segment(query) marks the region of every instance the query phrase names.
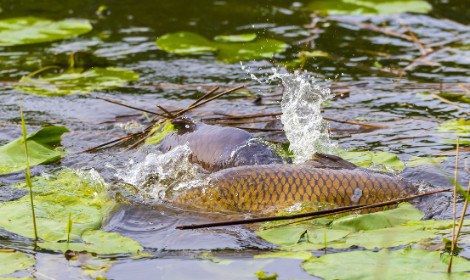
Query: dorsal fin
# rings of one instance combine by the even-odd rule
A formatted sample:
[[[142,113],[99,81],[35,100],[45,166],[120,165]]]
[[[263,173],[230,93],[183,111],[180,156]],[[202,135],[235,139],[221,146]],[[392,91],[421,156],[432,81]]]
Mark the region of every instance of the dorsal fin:
[[[354,164],[341,158],[341,157],[333,155],[320,153],[315,153],[312,157],[312,159],[306,162],[314,167],[319,168],[345,169],[349,169],[351,170],[356,168],[358,167]]]

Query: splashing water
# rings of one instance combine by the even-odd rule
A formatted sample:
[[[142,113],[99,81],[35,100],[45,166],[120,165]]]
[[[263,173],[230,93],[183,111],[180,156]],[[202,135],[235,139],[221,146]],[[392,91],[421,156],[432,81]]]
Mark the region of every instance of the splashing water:
[[[134,186],[138,189],[139,195],[145,200],[151,199],[154,202],[162,202],[172,197],[176,193],[180,193],[187,189],[199,184],[203,175],[199,172],[199,168],[189,161],[191,150],[187,145],[181,145],[164,154],[157,151],[148,153],[143,160],[137,163],[132,159],[122,173],[118,171],[116,174],[117,177],[125,182]]]
[[[334,153],[336,146],[329,138],[328,123],[323,120],[321,113],[321,104],[324,102],[333,98],[329,88],[323,88],[319,86],[313,78],[304,73],[296,72],[292,74],[280,74],[275,72],[273,76],[281,79],[284,87],[284,91],[281,103],[282,113],[281,118],[287,138],[290,143],[290,150],[294,152],[295,157],[294,162],[299,163],[309,160],[315,152]]]
[[[328,131],[329,125],[322,117],[321,112],[321,107],[322,103],[333,98],[333,95],[328,88],[321,87],[314,78],[310,76],[305,72],[283,73],[279,73],[277,69],[273,69],[273,74],[268,77],[264,82],[253,74],[247,71],[251,78],[261,83],[268,83],[274,80],[281,80],[284,88],[281,104],[282,114],[280,119],[283,124],[286,136],[290,143],[289,149],[294,153],[294,163],[301,163],[311,159],[313,154],[316,152],[335,154],[338,146],[330,140]]]

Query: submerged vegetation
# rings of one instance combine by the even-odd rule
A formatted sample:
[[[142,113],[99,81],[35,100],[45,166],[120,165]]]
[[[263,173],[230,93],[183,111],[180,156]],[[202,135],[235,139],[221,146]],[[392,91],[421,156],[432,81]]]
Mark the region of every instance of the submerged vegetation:
[[[326,279],[467,279],[470,274],[470,223],[466,218],[468,199],[468,156],[470,141],[468,62],[469,23],[464,1],[387,0],[343,0],[270,3],[266,6],[241,1],[234,3],[204,0],[198,6],[182,1],[168,3],[123,1],[120,5],[98,6],[92,1],[69,1],[60,5],[44,5],[50,1],[0,4],[0,202],[0,278],[127,278],[245,278],[272,279],[319,277]],[[180,133],[191,126],[183,117],[189,117],[206,124],[235,127],[247,131],[277,151],[287,162],[312,156],[306,143],[315,143],[314,150],[326,149],[363,168],[402,176],[415,182],[422,192],[455,186],[454,205],[449,194],[435,194],[420,201],[383,206],[374,213],[341,212],[334,215],[267,222],[259,226],[180,231],[184,224],[240,218],[236,215],[174,209],[170,198],[200,184],[208,176],[201,166],[192,166],[187,154],[166,158],[154,147],[170,133]],[[313,203],[295,204],[277,214],[285,216],[336,207]],[[123,173],[140,178],[135,185],[123,181]],[[289,114],[285,114],[285,96],[293,96]],[[298,139],[287,138],[299,148],[293,152],[285,135],[288,131]],[[211,134],[203,144],[211,151]],[[326,99],[312,94],[329,91]],[[23,99],[25,116],[18,106]],[[297,71],[290,74],[282,66]],[[242,219],[248,220],[250,213],[244,213]],[[455,196],[459,191],[466,201]]]

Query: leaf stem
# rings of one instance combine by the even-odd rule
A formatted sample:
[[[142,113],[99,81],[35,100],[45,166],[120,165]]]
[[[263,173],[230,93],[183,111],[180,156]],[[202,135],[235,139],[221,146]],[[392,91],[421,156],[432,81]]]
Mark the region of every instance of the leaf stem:
[[[37,228],[34,204],[32,187],[31,176],[29,158],[27,140],[27,133],[22,104],[21,103],[20,109],[22,128],[22,132],[25,151],[26,169],[25,173],[26,183],[29,189],[30,202],[32,215],[33,224],[34,232],[34,241],[37,242],[38,240]]]

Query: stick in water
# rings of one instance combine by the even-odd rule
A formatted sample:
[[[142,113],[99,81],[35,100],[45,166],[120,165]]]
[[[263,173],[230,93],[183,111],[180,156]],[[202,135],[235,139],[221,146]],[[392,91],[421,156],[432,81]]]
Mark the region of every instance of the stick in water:
[[[407,197],[399,199],[378,203],[374,204],[349,206],[326,210],[317,211],[291,215],[281,216],[274,216],[268,217],[238,220],[226,221],[211,223],[201,224],[185,225],[176,227],[176,229],[184,230],[191,229],[207,228],[214,227],[256,223],[270,221],[285,220],[302,218],[309,217],[314,218],[318,218],[337,214],[344,213],[357,210],[362,210],[379,207],[385,206],[393,204],[400,202],[406,201],[425,196],[443,192],[450,191],[450,189],[441,189],[432,191]]]

